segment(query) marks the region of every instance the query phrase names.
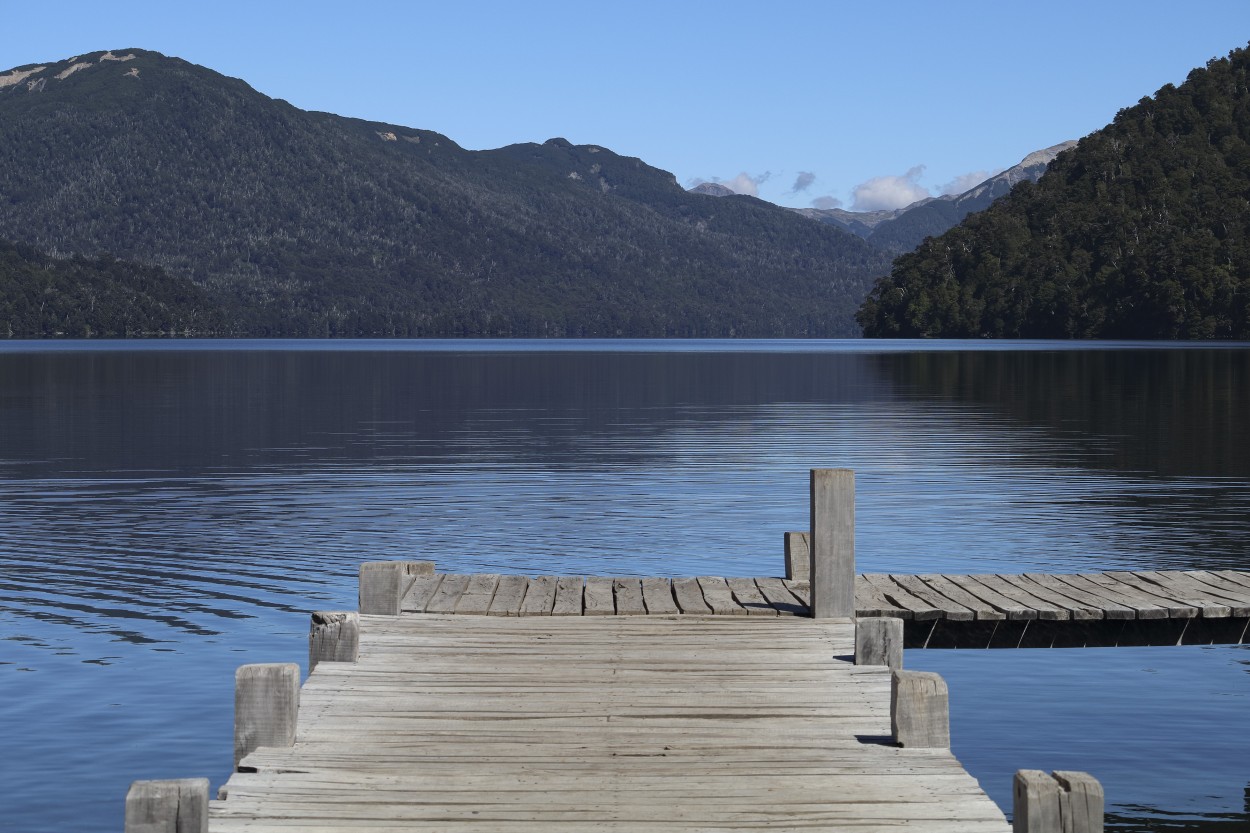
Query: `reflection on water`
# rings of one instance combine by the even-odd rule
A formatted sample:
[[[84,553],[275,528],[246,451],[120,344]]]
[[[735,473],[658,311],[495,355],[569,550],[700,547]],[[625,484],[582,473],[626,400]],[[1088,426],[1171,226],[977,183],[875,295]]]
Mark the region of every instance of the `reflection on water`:
[[[0,351],[0,719],[25,763],[10,779],[22,830],[86,828],[47,773],[71,773],[90,800],[117,812],[93,815],[102,829],[116,829],[126,784],[133,778],[228,774],[232,670],[239,663],[301,658],[310,609],[353,607],[358,561],[429,556],[447,570],[603,574],[776,574],[782,532],[806,525],[807,468],[833,464],[857,469],[860,568],[896,571],[1065,571],[1112,568],[1246,568],[1250,509],[1250,352],[1244,349],[879,351],[735,343],[725,350],[577,349],[501,351],[496,344],[424,351],[270,345],[260,350],[108,349]],[[910,652],[908,662],[947,674],[955,700],[956,752],[1001,803],[1016,767],[1088,769],[1101,777],[1128,829],[1222,829],[1147,827],[1177,817],[1239,824],[1249,764],[1220,743],[1250,729],[1244,648],[1121,650],[1100,659],[1049,652]],[[1150,774],[1115,751],[1131,747],[1151,761],[1175,745],[1207,750],[1177,772]],[[1036,724],[1004,726],[992,716],[1025,699]],[[1160,664],[1199,688],[1161,684]],[[1158,733],[1146,736],[1132,728],[1145,719]],[[1076,750],[1079,762],[1048,763]]]

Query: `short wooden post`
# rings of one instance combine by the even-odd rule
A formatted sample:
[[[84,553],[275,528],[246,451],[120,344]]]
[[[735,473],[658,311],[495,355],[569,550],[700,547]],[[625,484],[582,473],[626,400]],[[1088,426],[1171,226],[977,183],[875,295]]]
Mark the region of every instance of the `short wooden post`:
[[[292,663],[274,663],[270,664],[252,664],[240,666],[236,672],[234,746],[234,758],[236,770],[244,757],[259,747],[290,747],[295,742],[298,713],[300,676],[299,665]]]
[[[891,699],[891,723],[893,739],[899,746],[921,748],[950,748],[949,711],[949,697],[947,685],[939,674],[932,672],[894,670],[892,674]]]
[[[208,833],[209,782],[207,778],[134,781],[125,798],[124,833]]]
[[[901,619],[890,617],[862,617],[856,619],[855,640],[855,665],[883,665],[895,669],[901,669],[903,665],[903,623]]]
[[[810,536],[808,532],[795,531],[784,533],[784,552],[785,576],[787,580],[806,582],[810,580]]]
[[[433,574],[435,567],[434,561],[383,561],[361,563],[358,608],[360,613],[380,615],[399,615],[403,597],[411,586],[415,576]]]
[[[311,620],[309,638],[309,674],[322,661],[345,662],[355,662],[358,656],[359,644],[359,614],[353,611],[316,611],[311,614]]]
[[[812,617],[817,619],[832,618],[849,618],[855,616],[854,501],[854,472],[848,469],[812,469],[810,473],[810,588]]]
[[[1018,770],[1013,781],[1013,833],[1103,833],[1104,795],[1100,782],[1085,772],[1055,771],[1051,775],[1039,770]]]

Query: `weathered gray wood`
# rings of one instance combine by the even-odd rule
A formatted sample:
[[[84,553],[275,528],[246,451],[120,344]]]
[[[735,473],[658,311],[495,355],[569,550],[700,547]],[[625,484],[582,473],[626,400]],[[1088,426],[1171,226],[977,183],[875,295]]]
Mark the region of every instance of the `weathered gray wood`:
[[[125,798],[124,833],[208,833],[209,813],[209,780],[205,778],[190,779],[134,781]]]
[[[406,562],[394,561],[361,563],[359,570],[359,593],[358,608],[361,613],[375,615],[399,615],[401,601],[409,585]]]
[[[979,598],[1004,614],[1008,620],[1037,620],[1037,611],[1030,606],[1022,604],[1014,599],[1006,597],[979,581],[977,576],[944,574],[944,578],[960,587],[970,594]]]
[[[746,610],[749,615],[758,616],[776,616],[777,612],[761,593],[752,578],[731,577],[726,579],[726,583],[738,603]]]
[[[529,577],[522,575],[502,575],[499,580],[494,596],[487,611],[487,615],[502,616],[516,616],[520,614],[521,606],[529,584]]]
[[[728,585],[726,579],[722,577],[700,576],[697,580],[706,603],[710,606],[715,615],[747,615],[747,610],[738,603]]]
[[[583,596],[584,582],[581,576],[564,576],[557,580],[554,604],[551,612],[552,616],[581,616],[583,612]]]
[[[904,627],[902,619],[890,617],[856,618],[855,645],[855,664],[886,666],[892,669],[901,669],[903,664]]]
[[[486,615],[492,602],[500,578],[499,574],[474,574],[466,587],[465,591],[456,604],[455,612],[468,615]]]
[[[1091,579],[1092,574],[1053,574],[1054,579],[1074,588],[1088,593],[1095,598],[1102,598],[1113,604],[1133,610],[1135,620],[1168,619],[1168,611],[1159,605],[1156,599],[1149,599],[1131,592],[1131,588],[1115,587],[1108,587]]]
[[[1066,621],[1072,618],[1071,607],[1066,603],[1053,602],[1031,592],[1032,583],[1028,586],[1022,586],[1020,577],[1015,575],[987,574],[978,574],[973,578],[1007,598],[1012,599],[1036,611],[1038,620],[1055,621]]]
[[[1016,772],[1013,781],[1013,833],[1063,833],[1060,800],[1061,787],[1056,779],[1043,771],[1022,769]]]
[[[775,577],[760,577],[755,579],[755,583],[764,599],[777,611],[778,615],[789,616],[810,616],[810,610],[807,604],[801,601],[791,593],[783,579]]]
[[[870,579],[865,575],[858,575],[856,581],[856,603],[857,609],[856,616],[860,618],[887,616],[909,620],[913,618],[913,612],[900,606],[894,601],[886,597],[876,585],[875,581]]]
[[[893,741],[903,747],[935,748],[950,749],[949,713],[949,697],[947,685],[939,674],[930,672],[893,670],[892,674],[891,697],[891,726]]]
[[[681,613],[674,599],[674,594],[671,579],[651,577],[642,579],[642,593],[647,613],[651,615],[675,615]]]
[[[855,542],[854,472],[847,469],[812,469],[810,473],[810,577],[812,618],[819,619],[853,617],[855,613]]]
[[[1244,586],[1250,589],[1250,571],[1215,570],[1210,572],[1214,575],[1218,576],[1224,579]]]
[[[434,574],[416,577],[401,601],[401,612],[424,612],[429,602],[437,591],[444,577],[443,574]]]
[[[1185,571],[1181,574],[1216,589],[1224,596],[1232,600],[1233,612],[1234,616],[1250,615],[1241,611],[1250,605],[1250,587],[1231,580],[1215,572],[1209,571]]]
[[[1069,599],[1073,605],[1088,613],[1085,619],[1130,620],[1136,618],[1135,610],[1104,595],[1100,596],[1061,581],[1057,576],[1037,573],[1027,573],[1023,575],[1024,580],[1044,589],[1055,597]]]
[[[808,613],[810,617],[810,583],[787,580],[785,582],[786,589],[805,607],[809,608]],[[857,581],[857,589],[859,585]]]
[[[918,577],[913,575],[890,574],[890,578],[900,587],[915,597],[943,612],[943,618],[959,621],[970,621],[976,618],[975,609],[966,607],[940,592]]]
[[[672,584],[676,600],[683,614],[694,615],[709,615],[714,611],[705,601],[697,579],[693,578],[674,578]]]
[[[863,574],[864,580],[878,591],[884,597],[895,605],[908,611],[914,619],[923,621],[931,619],[944,618],[944,611],[928,601],[918,598],[894,581],[893,577],[887,574]]]
[[[1243,601],[1237,593],[1232,593],[1179,571],[1137,571],[1133,574],[1145,581],[1159,586],[1163,592],[1171,594],[1180,599],[1192,600],[1200,608],[1202,616],[1209,618],[1225,618],[1229,616],[1243,616],[1250,615],[1250,601]]]
[[[590,616],[611,615],[615,614],[615,604],[613,590],[613,579],[604,577],[587,577],[584,589],[584,615]]]
[[[1105,797],[1101,783],[1087,772],[1057,771],[1051,774],[1065,793],[1061,798],[1061,811],[1062,833],[1104,833],[1104,811]]]
[[[613,580],[613,589],[615,600],[615,611],[617,615],[645,615],[647,611],[643,598],[640,578],[620,577]]]
[[[1195,618],[1202,614],[1198,606],[1189,602],[1175,599],[1162,588],[1140,579],[1131,572],[1117,571],[1113,573],[1102,573],[1084,574],[1087,578],[1105,588],[1114,589],[1120,593],[1134,594],[1146,600],[1151,600],[1166,611],[1169,618]]]
[[[460,574],[445,574],[441,582],[424,609],[429,613],[451,613],[455,611],[456,605],[468,586],[471,576]]]
[[[247,754],[261,746],[290,746],[295,742],[300,695],[300,676],[299,665],[292,663],[250,664],[241,666],[236,670],[235,685],[234,757],[236,767]]]
[[[311,614],[308,669],[310,673],[315,669],[318,663],[323,661],[344,662],[353,662],[357,660],[359,644],[359,614],[354,611],[316,611]]]
[[[968,592],[944,576],[937,574],[922,574],[917,577],[937,592],[961,605],[966,609],[974,611],[976,621],[1000,621],[1006,619],[1006,614],[974,595]]]
[[[807,531],[784,532],[784,553],[785,579],[793,581],[810,581],[810,576],[811,553],[810,548],[810,535]]]
[[[554,608],[558,579],[554,576],[539,576],[530,579],[520,611],[521,616],[548,616]]]

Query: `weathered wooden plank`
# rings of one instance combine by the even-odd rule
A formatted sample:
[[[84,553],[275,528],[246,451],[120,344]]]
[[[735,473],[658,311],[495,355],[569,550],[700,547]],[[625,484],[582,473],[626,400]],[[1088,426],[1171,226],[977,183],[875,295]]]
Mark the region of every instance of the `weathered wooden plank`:
[[[455,612],[467,615],[486,615],[492,603],[500,578],[499,574],[473,574],[464,592],[456,603]]]
[[[615,605],[613,589],[613,580],[608,577],[587,577],[584,589],[584,615],[589,616],[613,615],[615,611]]]
[[[890,575],[866,573],[862,577],[883,596],[896,606],[908,610],[914,619],[919,621],[944,618],[944,611],[925,600],[916,597],[895,582]]]
[[[1105,618],[1105,610],[1077,602],[1063,593],[1049,588],[1028,578],[1022,574],[1000,574],[996,577],[1006,586],[1013,589],[1016,598],[1023,601],[1034,600],[1047,608],[1039,607],[1039,620],[1064,621],[1072,620],[1081,621],[1096,621]],[[1059,610],[1061,615],[1046,614],[1046,610]]]
[[[805,531],[784,532],[783,546],[784,552],[785,578],[788,580],[809,582],[811,558],[810,547],[810,533]]]
[[[1135,571],[1134,575],[1148,582],[1159,585],[1163,591],[1173,594],[1176,598],[1194,601],[1206,618],[1226,618],[1230,616],[1243,616],[1250,615],[1250,601],[1244,603],[1235,595],[1225,592],[1182,572],[1176,571]]]
[[[1225,570],[1216,570],[1211,573],[1224,579],[1244,586],[1250,589],[1250,572]]]
[[[557,580],[554,604],[551,612],[553,616],[581,616],[583,612],[583,600],[584,582],[581,576],[564,576]]]
[[[538,576],[530,579],[520,610],[520,616],[549,616],[554,606],[557,581],[557,576]]]
[[[1111,599],[1105,595],[1099,596],[1065,583],[1053,575],[1034,573],[1027,573],[1022,575],[1025,582],[1031,582],[1038,587],[1043,589],[1053,597],[1069,600],[1074,610],[1073,619],[1094,620],[1098,619],[1123,620],[1136,619],[1136,611]],[[1076,615],[1076,609],[1083,611],[1080,617]]]
[[[1114,582],[1111,587],[1094,581],[1089,577],[1095,574],[1053,574],[1055,579],[1065,584],[1088,593],[1095,598],[1103,598],[1109,602],[1105,609],[1111,609],[1110,604],[1124,607],[1133,610],[1136,619],[1143,620],[1168,618],[1168,611],[1158,604],[1156,599],[1148,598]]]
[[[726,579],[722,577],[700,576],[697,580],[705,601],[712,608],[714,615],[747,615],[747,610],[737,602],[727,583]]]
[[[1118,571],[1114,573],[1105,573],[1087,574],[1091,580],[1105,587],[1113,587],[1122,593],[1127,589],[1146,599],[1153,599],[1156,604],[1165,609],[1170,618],[1193,618],[1200,615],[1199,607],[1186,601],[1169,598],[1162,589],[1140,579],[1130,572]]]
[[[633,616],[638,615],[645,615],[647,611],[643,597],[640,578],[631,577],[618,577],[613,580],[613,590],[615,601],[615,611],[617,615]]]
[[[417,577],[405,595],[401,603],[401,612],[424,612],[430,600],[435,594],[445,575],[436,573]]]
[[[1018,621],[1037,620],[1037,611],[1033,608],[1003,594],[979,581],[976,576],[968,576],[948,574],[943,574],[944,578],[960,587],[1005,614],[1007,620]]]
[[[1069,606],[1049,601],[1031,592],[1018,575],[1008,574],[985,574],[976,576],[977,580],[1008,598],[1012,599],[1037,611],[1037,619],[1051,621],[1065,621],[1073,618]]]
[[[520,614],[521,606],[528,588],[529,577],[521,575],[502,575],[500,579],[493,598],[487,611],[488,615],[503,616],[516,616]]]
[[[923,601],[944,612],[943,618],[958,621],[970,621],[976,618],[975,609],[961,604],[942,593],[919,578],[913,575],[891,574],[891,579],[914,597]]]
[[[855,485],[854,472],[848,469],[810,469],[809,525],[811,558],[810,583],[812,617],[818,619],[855,616]]]
[[[961,605],[966,609],[973,611],[976,621],[1000,621],[1005,619],[1007,615],[978,597],[968,592],[944,576],[937,574],[921,574],[916,577],[942,595]]]
[[[810,607],[810,586],[809,582],[803,581],[787,580],[784,582],[787,589],[799,602],[805,606]],[[857,588],[860,586],[857,581]]]
[[[425,610],[429,613],[454,613],[456,603],[467,587],[471,577],[470,575],[456,574],[445,574],[442,581],[427,604]]]
[[[1228,598],[1236,600],[1238,606],[1250,603],[1250,584],[1242,584],[1232,580],[1214,571],[1184,571],[1185,575],[1210,586],[1218,589]]]
[[[777,616],[777,611],[762,595],[754,580],[750,578],[732,577],[734,578],[726,578],[726,582],[734,597],[742,607],[746,609],[749,615],[757,616]]]
[[[806,616],[810,614],[810,608],[804,603],[799,601],[787,588],[784,580],[780,578],[770,577],[755,578],[755,583],[764,599],[776,610],[779,615],[788,616]]]
[[[856,581],[856,617],[876,617],[887,616],[909,620],[913,618],[913,614],[911,610],[901,607],[892,600],[883,595],[874,583],[868,580],[865,575],[858,575]]]
[[[641,579],[642,592],[647,614],[652,615],[675,615],[681,613],[675,600],[672,582],[669,578],[650,577]]]
[[[672,582],[673,591],[677,602],[683,614],[694,615],[709,615],[714,611],[705,601],[697,579],[693,578],[674,578]]]

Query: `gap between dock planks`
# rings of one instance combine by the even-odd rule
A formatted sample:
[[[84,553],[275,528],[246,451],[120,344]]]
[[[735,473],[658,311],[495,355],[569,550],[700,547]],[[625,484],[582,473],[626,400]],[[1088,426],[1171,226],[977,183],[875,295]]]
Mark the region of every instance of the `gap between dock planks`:
[[[751,614],[694,616],[513,617],[454,614],[361,617],[361,650],[357,663],[320,662],[301,691],[300,720],[295,746],[253,751],[226,785],[228,799],[211,803],[213,833],[252,831],[514,831],[684,831],[800,829],[818,831],[910,830],[927,833],[1006,833],[1010,829],[1001,812],[946,749],[906,749],[888,745],[890,671],[838,659],[852,653],[854,628],[849,622]],[[539,582],[542,609],[555,582]],[[776,590],[755,585],[761,599]],[[636,579],[645,604],[649,589]],[[636,597],[626,582],[627,603]]]

